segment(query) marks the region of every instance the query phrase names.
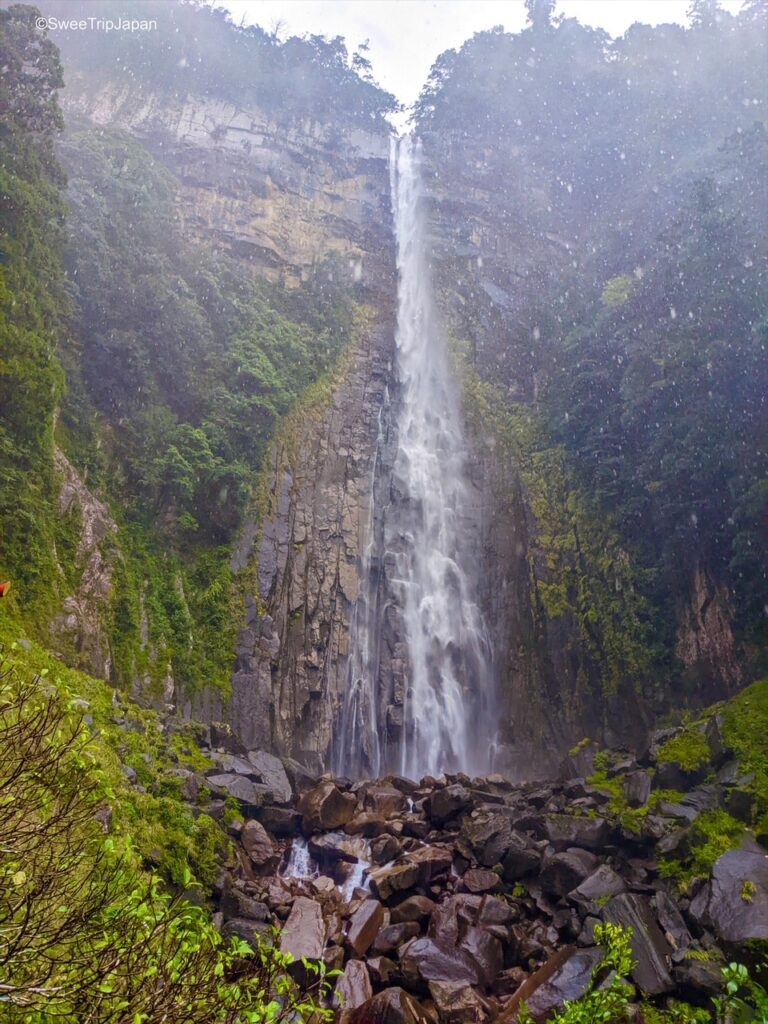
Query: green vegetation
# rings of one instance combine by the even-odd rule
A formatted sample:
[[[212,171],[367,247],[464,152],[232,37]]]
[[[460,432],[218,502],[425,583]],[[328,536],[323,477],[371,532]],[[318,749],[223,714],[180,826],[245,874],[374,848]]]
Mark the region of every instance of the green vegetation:
[[[62,123],[55,95],[63,80],[57,49],[35,30],[33,8],[17,7],[0,11],[0,150],[0,390],[0,575],[12,565],[14,578],[30,606],[51,611],[58,565],[54,555],[61,534],[57,523],[53,452],[54,414],[64,381],[56,350],[66,337],[66,318],[69,307],[63,281],[62,256],[64,205],[60,194],[64,176],[53,152],[53,138]],[[63,544],[62,556],[70,547]]]
[[[30,676],[6,661],[0,668],[0,931],[4,939],[0,952],[0,989],[4,1019],[11,1024],[46,1024],[50,1021],[149,1024],[162,1020],[174,1024],[238,1024],[328,1018],[314,998],[326,990],[322,968],[306,992],[297,987],[286,972],[289,962],[263,939],[226,944],[202,908],[165,892],[159,879],[143,872],[131,840],[136,822],[119,814],[122,800],[130,801],[115,769],[115,757],[105,732],[85,723],[84,710],[104,711],[100,684],[92,683],[91,703],[68,692],[65,680],[44,675]],[[187,868],[177,882],[188,890],[195,880]]]
[[[766,168],[765,7],[756,2],[734,17],[712,2],[692,5],[692,26],[635,24],[617,40],[570,17],[554,15],[554,4],[531,3],[531,26],[521,33],[487,30],[438,58],[418,105],[418,123],[443,193],[451,196],[456,255],[442,256],[437,270],[457,335],[471,339],[473,364],[506,398],[531,408],[542,435],[536,461],[558,505],[565,490],[568,517],[610,524],[615,546],[605,556],[621,568],[620,553],[631,568],[634,599],[653,642],[639,645],[652,658],[650,692],[660,704],[673,693],[677,705],[709,698],[721,677],[704,663],[686,672],[677,638],[681,610],[703,590],[735,605],[736,656],[758,675],[767,649],[768,568],[764,528],[768,499],[767,341],[768,277],[760,248],[766,229]],[[604,624],[608,594],[592,588],[595,619]],[[629,631],[627,662],[636,664],[638,633]],[[564,594],[557,585],[541,594],[555,604]],[[578,608],[578,587],[568,586],[567,603]],[[546,529],[558,546],[577,542]]]
[[[689,729],[665,742],[659,750],[658,760],[662,763],[668,762],[673,763],[688,771],[694,771],[700,768],[710,760],[710,749],[702,728],[699,729]]]
[[[580,643],[572,656],[580,660],[577,676],[586,688],[589,680],[599,679],[603,694],[613,694],[627,681],[639,687],[649,673],[654,653],[647,623],[648,608],[641,595],[637,570],[619,544],[617,526],[610,517],[602,516],[566,463],[564,449],[550,444],[543,422],[530,408],[507,400],[500,387],[482,380],[461,347],[455,346],[454,356],[462,376],[466,415],[478,443],[519,469],[536,526],[534,541],[529,550],[529,575],[534,613],[551,620],[570,616],[576,621]]]

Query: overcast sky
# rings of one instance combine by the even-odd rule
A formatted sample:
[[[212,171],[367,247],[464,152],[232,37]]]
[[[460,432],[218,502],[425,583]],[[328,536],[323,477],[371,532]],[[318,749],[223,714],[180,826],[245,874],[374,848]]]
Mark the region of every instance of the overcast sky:
[[[527,19],[523,0],[220,0],[238,22],[255,23],[271,30],[278,21],[282,23],[281,35],[310,33],[345,37],[350,51],[366,40],[370,41],[369,57],[378,82],[406,104],[414,103],[436,57],[446,49],[458,47],[475,32],[501,24],[509,31],[519,31]],[[621,35],[635,20],[654,24],[673,21],[684,23],[689,0],[558,0],[557,13],[578,17],[583,23],[604,28],[613,35]],[[735,14],[741,7],[740,0],[721,0],[722,6]]]

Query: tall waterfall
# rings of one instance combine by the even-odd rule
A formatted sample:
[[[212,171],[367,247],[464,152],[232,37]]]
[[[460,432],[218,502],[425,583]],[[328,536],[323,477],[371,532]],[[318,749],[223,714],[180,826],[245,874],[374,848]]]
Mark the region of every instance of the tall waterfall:
[[[372,511],[363,549],[360,594],[353,615],[346,691],[335,738],[334,769],[354,777],[396,770],[411,778],[457,770],[480,773],[489,769],[495,727],[490,642],[477,599],[477,563],[466,535],[476,522],[477,510],[466,476],[467,447],[463,431],[460,400],[434,301],[422,187],[420,142],[411,136],[393,142],[390,169],[397,249],[398,301],[395,373],[397,396],[391,409],[397,441],[386,495],[376,486],[383,441],[381,423],[370,493],[385,507]],[[385,620],[398,622],[385,671],[382,638]]]
[[[399,281],[398,296],[397,363],[402,395],[398,423],[399,448],[395,464],[395,482],[407,495],[400,529],[405,542],[395,561],[402,588],[402,603],[409,663],[409,683],[405,693],[399,769],[410,778],[448,770],[480,771],[488,769],[492,736],[492,675],[487,631],[476,599],[477,567],[466,564],[461,535],[472,514],[472,501],[466,478],[467,448],[463,431],[460,401],[434,302],[422,188],[420,142],[411,136],[399,141],[391,166]]]

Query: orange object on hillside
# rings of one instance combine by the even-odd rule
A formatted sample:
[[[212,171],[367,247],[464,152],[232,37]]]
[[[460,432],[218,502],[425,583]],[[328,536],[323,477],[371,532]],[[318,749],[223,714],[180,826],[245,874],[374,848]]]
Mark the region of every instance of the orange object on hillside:
[[[5,597],[7,594],[11,586],[11,581],[6,581],[4,582],[0,582],[0,598]]]

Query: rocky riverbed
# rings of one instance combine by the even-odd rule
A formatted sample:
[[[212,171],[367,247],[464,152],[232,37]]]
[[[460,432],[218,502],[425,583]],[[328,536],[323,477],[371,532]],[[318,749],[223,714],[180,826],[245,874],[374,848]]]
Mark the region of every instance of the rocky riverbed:
[[[344,972],[335,981],[333,1004],[344,1024],[514,1021],[522,998],[537,1021],[546,1021],[563,1002],[583,995],[604,954],[595,942],[595,927],[604,920],[632,927],[633,978],[638,997],[662,1003],[673,996],[703,1006],[720,989],[723,958],[744,957],[751,940],[768,940],[768,855],[748,826],[752,817],[747,781],[721,741],[714,718],[706,735],[712,757],[706,768],[693,773],[658,757],[674,731],[656,734],[639,757],[621,753],[599,757],[585,744],[565,760],[558,781],[515,785],[498,775],[475,779],[460,774],[414,781],[394,776],[363,782],[313,776],[294,761],[259,752],[210,751],[217,764],[204,781],[217,796],[208,811],[220,815],[226,795],[237,799],[244,818],[229,826],[238,856],[219,881],[217,918],[224,933],[250,939],[277,926],[282,950]],[[676,856],[684,862],[698,818],[722,808],[746,823],[738,845],[715,860],[708,878],[666,878],[663,860]]]

